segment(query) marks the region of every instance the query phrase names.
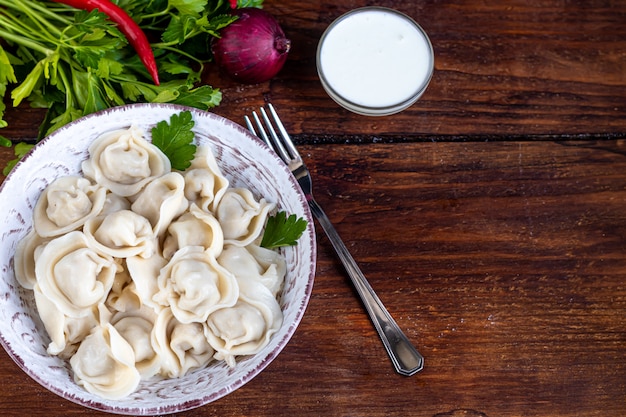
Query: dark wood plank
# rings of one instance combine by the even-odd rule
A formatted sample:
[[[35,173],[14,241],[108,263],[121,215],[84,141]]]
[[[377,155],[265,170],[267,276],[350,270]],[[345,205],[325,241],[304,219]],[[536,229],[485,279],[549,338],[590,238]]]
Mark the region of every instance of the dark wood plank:
[[[301,148],[314,175],[316,195],[389,310],[426,357],[425,371],[409,379],[395,374],[373,328],[326,239],[320,235],[317,277],[308,310],[291,343],[263,373],[228,397],[184,415],[257,416],[322,415],[475,417],[480,416],[605,416],[626,414],[626,285],[626,227],[626,141],[570,142],[427,143],[314,146]],[[85,415],[93,413],[50,394],[27,377],[2,353],[0,357],[0,408],[13,412],[46,409],[46,414]]]
[[[393,7],[410,15],[421,24],[430,36],[436,54],[435,71],[431,84],[420,101],[402,113],[382,118],[358,116],[342,109],[327,96],[320,85],[315,66],[315,57],[318,40],[325,29],[334,19],[353,8],[371,4],[362,0],[345,2],[291,0],[282,2],[266,1],[265,8],[277,17],[294,45],[283,70],[273,81],[245,87],[226,79],[210,64],[204,81],[224,91],[224,100],[215,112],[236,121],[266,101],[274,102],[288,122],[289,129],[303,142],[329,142],[388,140],[445,140],[461,141],[477,137],[489,139],[556,136],[563,139],[590,138],[611,138],[626,132],[623,121],[626,109],[626,0],[564,2],[560,0],[524,1],[423,1],[417,2],[379,1],[377,5]],[[0,133],[14,140],[34,138],[43,115],[41,111],[9,110],[7,118],[11,125]]]
[[[294,134],[321,135],[385,136],[453,140],[470,135],[491,135],[508,136],[553,134],[564,135],[625,132],[621,119],[626,115],[626,15],[626,1],[567,2],[548,0],[530,2],[493,0],[484,2],[462,1],[378,2],[398,9],[412,16],[429,33],[435,52],[435,74],[424,96],[411,108],[397,115],[381,118],[356,116],[334,104],[320,86],[315,67],[315,54],[319,37],[332,20],[350,9],[371,4],[361,1],[338,4],[334,2],[311,2],[268,3],[267,8],[277,15],[295,46],[283,71],[268,85],[242,88],[219,79],[213,82],[224,89],[224,102],[216,112],[238,119],[266,100],[274,102],[290,122],[289,128]]]

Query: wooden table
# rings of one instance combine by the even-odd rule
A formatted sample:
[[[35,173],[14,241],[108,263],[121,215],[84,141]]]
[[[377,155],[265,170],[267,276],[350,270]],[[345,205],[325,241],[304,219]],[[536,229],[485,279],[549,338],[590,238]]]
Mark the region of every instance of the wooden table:
[[[626,1],[538,0],[377,1],[413,16],[429,34],[436,54],[435,73],[428,90],[419,102],[400,114],[379,118],[361,117],[339,108],[323,91],[314,66],[318,38],[330,22],[344,12],[373,2],[352,1],[267,0],[264,7],[278,18],[294,45],[283,71],[271,82],[250,86],[237,85],[211,70],[206,80],[223,91],[225,100],[214,112],[237,121],[267,101],[273,102],[296,138],[315,179],[315,193],[388,309],[425,357],[425,370],[410,378],[395,374],[377,335],[325,236],[319,231],[317,277],[307,312],[289,345],[267,369],[243,387],[212,404],[190,411],[185,416],[268,416],[589,417],[626,416]],[[0,353],[0,408],[4,415],[97,415],[50,393],[26,376],[4,352]],[[0,133],[16,140],[35,137],[40,111],[9,111],[10,126]],[[12,158],[9,149],[0,149],[1,164]]]

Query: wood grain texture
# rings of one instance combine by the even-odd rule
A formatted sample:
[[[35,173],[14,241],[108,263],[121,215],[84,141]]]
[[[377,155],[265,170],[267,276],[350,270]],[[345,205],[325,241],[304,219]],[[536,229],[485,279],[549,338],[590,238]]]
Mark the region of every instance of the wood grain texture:
[[[318,79],[315,63],[317,44],[322,33],[333,20],[351,9],[374,4],[368,1],[291,0],[279,2],[265,1],[265,9],[276,16],[293,46],[284,68],[274,80],[257,85],[242,86],[220,75],[214,66],[208,65],[205,81],[223,92],[224,98],[216,113],[237,120],[267,101],[272,101],[288,121],[288,128],[296,135],[304,135],[301,141],[371,141],[375,139],[461,141],[478,136],[495,140],[505,137],[517,139],[553,135],[574,140],[580,135],[590,138],[609,138],[626,133],[623,121],[626,113],[626,0],[603,0],[581,1],[547,0],[529,2],[525,0],[463,0],[449,1],[427,0],[416,2],[384,0],[375,4],[395,8],[413,17],[429,34],[435,53],[435,73],[426,93],[417,103],[402,113],[382,118],[358,116],[340,108],[325,93]],[[14,140],[34,138],[43,113],[22,108],[18,112],[9,108],[7,119],[12,124],[1,133]]]
[[[623,415],[626,411],[626,259],[624,255],[626,243],[626,141],[603,142],[428,143],[310,146],[301,148],[315,178],[315,192],[366,275],[400,325],[426,357],[425,370],[411,378],[396,376],[373,328],[325,238],[320,235],[318,271],[308,311],[288,347],[260,376],[227,397],[184,415],[257,416],[496,416],[594,416]],[[57,398],[23,375],[3,351],[0,363],[0,408],[13,412],[44,409],[65,415],[88,415],[89,411]]]
[[[320,86],[315,67],[315,55],[319,37],[332,20],[353,8],[373,4],[365,1],[335,2],[268,2],[267,9],[275,13],[293,40],[293,51],[282,73],[271,83],[241,90],[239,86],[229,86],[225,80],[208,78],[224,88],[224,103],[217,111],[228,115],[251,110],[262,103],[261,96],[275,103],[291,122],[289,127],[294,134],[354,136],[361,139],[365,136],[424,138],[442,140],[461,140],[474,135],[563,135],[624,133],[625,129],[622,120],[626,114],[626,28],[626,1],[614,1],[479,1],[467,0],[450,2],[434,1],[407,2],[385,1],[374,3],[395,8],[413,17],[429,34],[435,53],[435,73],[426,93],[414,106],[399,114],[381,119],[356,116],[334,104]]]
[[[210,67],[205,80],[223,91],[224,101],[214,112],[236,121],[269,100],[275,104],[297,141],[314,178],[315,194],[384,303],[425,357],[425,370],[411,378],[396,376],[377,336],[328,241],[319,228],[317,275],[309,307],[290,344],[268,368],[245,386],[210,405],[188,412],[185,416],[208,416],[513,417],[601,417],[626,415],[626,37],[626,1],[505,0],[408,1],[384,0],[375,3],[401,10],[415,18],[428,32],[436,52],[435,75],[424,97],[407,111],[384,118],[361,117],[340,109],[322,90],[314,67],[318,39],[328,24],[342,13],[373,2],[351,0],[343,2],[288,0],[280,2],[268,0],[264,8],[277,16],[294,46],[284,70],[271,82],[250,86],[236,85]],[[5,415],[104,415],[67,402],[37,385],[2,351],[0,355],[0,408]],[[39,109],[7,110],[8,127],[0,133],[15,140],[33,139],[43,114]],[[10,149],[0,148],[0,165],[12,158]]]

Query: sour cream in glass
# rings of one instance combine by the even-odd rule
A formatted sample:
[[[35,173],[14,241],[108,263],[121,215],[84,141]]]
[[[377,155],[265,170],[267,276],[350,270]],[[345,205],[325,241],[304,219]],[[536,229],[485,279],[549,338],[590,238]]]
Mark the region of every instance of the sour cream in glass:
[[[402,13],[392,9],[377,7],[363,7],[344,14],[332,23],[325,32],[319,42],[317,54],[317,67],[321,82],[327,93],[340,105],[356,113],[368,115],[386,115],[396,113],[412,105],[424,92],[431,78],[434,67],[434,56],[432,46],[425,32],[414,20]]]

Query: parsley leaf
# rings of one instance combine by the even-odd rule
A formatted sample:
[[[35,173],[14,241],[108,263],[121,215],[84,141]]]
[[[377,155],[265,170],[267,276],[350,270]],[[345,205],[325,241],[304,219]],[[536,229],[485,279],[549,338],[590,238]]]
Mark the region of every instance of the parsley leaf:
[[[222,98],[221,92],[207,85],[202,85],[191,90],[181,89],[177,98],[171,102],[190,107],[194,107],[205,110],[212,107],[216,106]]]
[[[186,110],[178,114],[173,114],[170,118],[170,124],[166,121],[160,121],[152,129],[152,142],[156,146],[167,156],[171,163],[172,168],[183,171],[189,167],[195,155],[196,149],[196,145],[192,143],[195,135],[191,129],[195,124],[190,111]]]
[[[33,144],[29,144],[21,142],[14,146],[14,151],[16,158],[8,162],[6,167],[3,170],[3,175],[7,176],[14,166],[20,161],[23,156],[31,150],[34,146]]]
[[[200,14],[205,9],[206,1],[202,1],[194,0],[196,1],[182,0],[169,0],[169,5],[177,9],[180,15],[191,15],[196,16]]]
[[[308,222],[302,218],[298,218],[294,213],[287,217],[285,211],[280,211],[274,216],[268,218],[264,234],[260,246],[265,248],[272,249],[284,246],[289,246],[296,245],[297,241],[306,229]]]
[[[11,147],[12,145],[12,141],[5,137],[1,135],[0,136],[0,147]]]

